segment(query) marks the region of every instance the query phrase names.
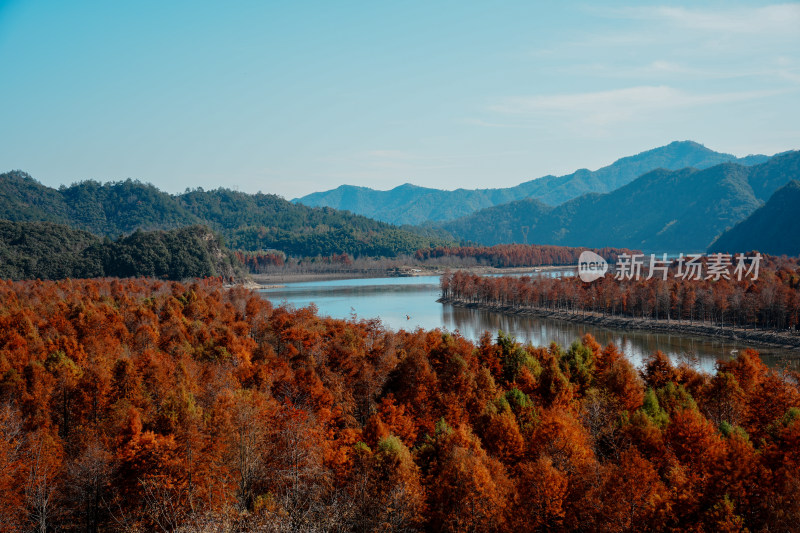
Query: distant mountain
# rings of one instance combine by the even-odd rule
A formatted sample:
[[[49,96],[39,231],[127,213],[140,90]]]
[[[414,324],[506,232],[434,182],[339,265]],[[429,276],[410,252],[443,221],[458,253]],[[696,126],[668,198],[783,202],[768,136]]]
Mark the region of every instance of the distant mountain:
[[[788,152],[754,167],[728,163],[701,170],[690,168],[674,171],[660,169],[651,172],[608,194],[587,194],[556,207],[548,206],[536,200],[527,199],[486,209],[454,221],[442,223],[441,227],[460,239],[486,245],[518,242],[572,246],[604,247],[608,246],[657,251],[704,251],[719,234],[750,215],[777,189],[793,178],[800,176],[800,152]]]
[[[95,181],[86,181],[58,189],[46,187],[22,171],[0,174],[0,219],[21,222],[50,222],[63,224],[98,235],[114,237],[131,233],[136,230],[170,229],[202,224],[220,233],[231,247],[249,250],[276,249],[293,256],[311,256],[347,253],[356,256],[393,256],[433,245],[454,244],[447,238],[441,238],[423,230],[410,230],[331,208],[314,208],[293,204],[276,195],[242,193],[224,189],[205,191],[199,189],[178,195],[170,195],[151,185],[131,180],[101,184]]]
[[[773,255],[800,256],[800,218],[798,211],[800,204],[800,181],[793,180],[775,192],[765,204],[754,212],[749,217],[721,235],[709,248],[709,252],[743,253],[754,250]]]
[[[558,177],[550,175],[508,188],[446,191],[406,184],[387,191],[344,185],[329,191],[314,193],[292,201],[314,207],[324,206],[345,210],[394,224],[419,224],[429,221],[446,221],[461,217],[485,208],[526,198],[535,198],[546,204],[554,206],[590,192],[603,193],[617,189],[645,173],[660,168],[675,170],[688,167],[702,169],[726,162],[735,162],[745,166],[762,163],[770,158],[763,155],[753,155],[742,158],[714,151],[692,141],[677,141],[668,145],[620,159],[610,165],[594,171],[581,169],[571,174]]]

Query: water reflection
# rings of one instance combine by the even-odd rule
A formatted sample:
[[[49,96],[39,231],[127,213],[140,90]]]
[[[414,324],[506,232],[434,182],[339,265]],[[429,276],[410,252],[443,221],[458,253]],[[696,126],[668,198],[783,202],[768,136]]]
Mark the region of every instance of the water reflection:
[[[731,340],[633,330],[614,329],[554,319],[519,315],[512,315],[479,309],[472,309],[443,304],[442,309],[442,323],[445,328],[452,331],[457,330],[467,338],[478,339],[484,331],[496,332],[500,330],[511,334],[522,342],[529,342],[536,346],[548,345],[553,341],[565,348],[586,333],[592,334],[602,346],[614,342],[636,366],[640,366],[645,358],[657,350],[664,352],[675,362],[684,361],[698,366],[707,371],[713,371],[716,359],[728,359],[738,351],[749,346]],[[767,364],[778,366],[792,355],[790,350],[760,347],[759,351]],[[796,351],[791,366],[798,367]]]
[[[462,308],[435,302],[439,295],[439,276],[365,279],[289,283],[282,287],[262,291],[276,305],[284,302],[297,307],[304,307],[314,302],[321,314],[337,318],[380,318],[384,325],[393,330],[422,328],[427,329],[440,328],[452,331],[458,330],[466,338],[476,340],[488,329],[494,336],[499,329],[509,333],[523,342],[530,342],[535,345],[548,345],[553,341],[565,347],[588,332],[604,345],[613,341],[638,367],[644,358],[659,348],[674,361],[694,361],[704,370],[711,371],[717,358],[729,358],[733,350],[742,350],[748,346],[738,342],[701,337],[606,328],[545,318],[504,314],[487,310]],[[759,347],[765,362],[771,366],[783,366],[788,361],[793,368],[800,368],[800,351]],[[543,275],[569,275],[561,272],[542,271]]]

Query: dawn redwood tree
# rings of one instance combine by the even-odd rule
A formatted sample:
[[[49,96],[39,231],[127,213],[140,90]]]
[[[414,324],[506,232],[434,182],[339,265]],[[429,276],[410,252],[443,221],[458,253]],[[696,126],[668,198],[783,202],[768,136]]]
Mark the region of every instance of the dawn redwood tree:
[[[511,525],[514,531],[552,531],[561,529],[567,511],[565,502],[568,492],[568,480],[567,475],[554,467],[551,459],[545,455],[533,461],[527,461],[519,465],[515,488],[516,492],[514,504],[515,508],[511,515]]]
[[[714,425],[719,427],[724,422],[733,425],[740,425],[743,421],[745,413],[745,394],[734,375],[728,372],[718,372],[711,380],[701,393],[701,397],[703,412]]]
[[[64,488],[64,497],[67,503],[67,507],[75,523],[80,524],[83,530],[92,533],[99,531],[102,523],[107,520],[107,512],[104,503],[110,496],[109,487],[113,473],[113,454],[107,449],[103,443],[96,439],[87,443],[86,448],[72,459],[68,460],[65,466],[67,483]]]
[[[621,452],[615,463],[604,477],[599,496],[605,503],[595,518],[593,529],[599,531],[620,533],[639,528],[653,530],[663,529],[668,515],[670,494],[669,489],[661,479],[655,466],[634,449],[629,448]]]
[[[0,531],[16,531],[22,529],[25,518],[23,502],[24,502],[24,474],[27,467],[26,455],[28,451],[27,438],[20,413],[10,403],[0,405],[0,505],[4,510],[0,515]]]
[[[482,447],[478,438],[466,427],[451,428],[443,420],[437,424],[435,435],[423,444],[418,453],[423,466],[424,480],[428,496],[429,521],[427,527],[440,531],[493,531],[505,528],[512,490],[512,485],[501,463],[488,455]]]

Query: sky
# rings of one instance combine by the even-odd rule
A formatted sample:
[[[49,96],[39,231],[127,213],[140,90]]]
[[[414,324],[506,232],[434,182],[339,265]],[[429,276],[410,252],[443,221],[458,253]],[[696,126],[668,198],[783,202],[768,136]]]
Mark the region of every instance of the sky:
[[[50,187],[90,179],[108,181],[135,178],[174,193],[196,187],[275,193],[289,199],[347,184],[387,189],[406,183],[446,189],[504,187],[549,174],[565,174],[580,168],[596,169],[620,158],[677,140],[695,140],[714,150],[740,155],[800,149],[800,3],[725,2],[650,3],[646,2],[444,1],[365,2],[349,1],[115,2],[0,0],[0,172],[20,168]]]

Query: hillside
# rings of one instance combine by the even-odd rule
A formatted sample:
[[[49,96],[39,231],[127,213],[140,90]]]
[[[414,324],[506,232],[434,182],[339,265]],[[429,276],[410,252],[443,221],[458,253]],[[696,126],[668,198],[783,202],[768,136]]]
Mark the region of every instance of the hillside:
[[[179,280],[196,277],[219,276],[229,278],[239,275],[242,269],[229,250],[225,249],[217,235],[202,226],[193,226],[167,231],[158,230],[148,232],[138,231],[114,241],[99,238],[87,232],[48,222],[10,222],[0,219],[0,279],[51,279],[108,277],[150,277]]]
[[[83,254],[90,246],[102,245],[102,240],[88,232],[49,222],[10,222],[0,219],[0,279],[62,279],[70,277],[96,277],[102,275],[102,267],[93,265]]]
[[[485,245],[525,241],[525,230],[529,243],[600,247],[608,246],[659,251],[688,251],[705,250],[719,234],[750,215],[775,190],[799,172],[800,152],[790,152],[753,167],[727,163],[702,170],[688,168],[676,171],[655,170],[610,193],[585,195],[553,208],[533,200],[524,200],[490,208],[440,226],[459,238]]]
[[[540,228],[549,227],[547,216],[555,209],[536,199],[524,199],[513,202],[480,210],[473,214],[459,219],[441,224],[442,228],[461,240],[489,246],[497,244],[520,243],[550,244],[541,240],[542,232]]]
[[[746,219],[721,235],[709,248],[709,252],[743,253],[754,250],[774,255],[783,255],[796,256],[800,255],[800,218],[798,218],[798,206],[800,206],[800,181],[793,180],[775,192],[764,206],[759,208]]]
[[[546,176],[508,188],[446,191],[406,184],[387,191],[344,185],[329,191],[314,193],[292,201],[309,206],[326,206],[349,211],[387,222],[399,224],[420,224],[427,221],[447,221],[467,215],[482,209],[526,198],[535,198],[548,205],[554,206],[587,193],[606,193],[624,185],[645,173],[660,168],[675,170],[688,167],[702,169],[726,162],[736,162],[742,165],[758,164],[767,160],[767,156],[755,155],[737,159],[734,155],[716,152],[692,141],[677,141],[668,145],[617,160],[612,164],[594,171],[582,169],[565,176]]]
[[[249,250],[277,249],[296,256],[328,255],[345,252],[355,256],[393,256],[433,245],[452,244],[448,239],[427,236],[413,231],[329,208],[314,208],[293,204],[276,195],[243,193],[222,189],[210,191],[196,190],[172,196],[151,185],[131,180],[101,184],[95,181],[86,181],[57,189],[44,186],[25,173],[16,171],[0,175],[0,220],[59,223],[100,235],[115,237],[138,230],[170,229],[199,224],[206,225],[223,235],[231,247]]]

